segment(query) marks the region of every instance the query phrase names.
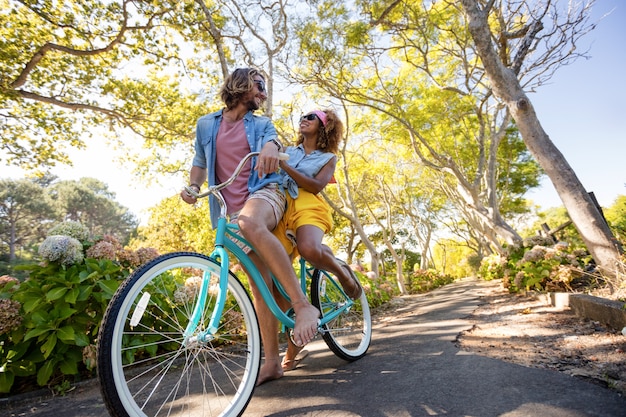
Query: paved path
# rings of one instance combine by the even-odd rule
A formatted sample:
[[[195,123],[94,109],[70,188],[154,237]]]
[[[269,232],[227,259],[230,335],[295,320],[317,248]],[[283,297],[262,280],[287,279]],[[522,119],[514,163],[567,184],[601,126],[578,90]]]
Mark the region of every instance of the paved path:
[[[460,351],[453,345],[457,335],[472,325],[463,319],[477,307],[478,300],[488,283],[472,281],[461,281],[425,295],[405,297],[396,317],[375,326],[372,344],[366,356],[357,362],[347,363],[335,357],[320,339],[308,345],[309,355],[297,370],[288,373],[285,378],[268,383],[258,388],[244,415],[252,417],[335,416],[393,417],[424,416],[468,416],[479,417],[502,416],[580,417],[585,416],[626,417],[626,399],[607,389],[554,371],[528,368]],[[0,409],[1,416],[80,417],[107,416],[96,386],[82,386],[67,397],[48,400],[32,400],[12,406],[6,413]]]

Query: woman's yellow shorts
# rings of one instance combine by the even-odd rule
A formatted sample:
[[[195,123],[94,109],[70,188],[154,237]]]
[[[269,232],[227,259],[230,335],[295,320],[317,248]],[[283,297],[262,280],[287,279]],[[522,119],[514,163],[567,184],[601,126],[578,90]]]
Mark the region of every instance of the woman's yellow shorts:
[[[297,255],[295,238],[297,229],[304,225],[311,225],[316,226],[326,233],[330,231],[332,227],[332,216],[330,207],[321,195],[311,193],[300,188],[298,197],[294,199],[286,192],[287,204],[285,212],[281,220],[275,229],[273,233],[280,241],[290,255]]]

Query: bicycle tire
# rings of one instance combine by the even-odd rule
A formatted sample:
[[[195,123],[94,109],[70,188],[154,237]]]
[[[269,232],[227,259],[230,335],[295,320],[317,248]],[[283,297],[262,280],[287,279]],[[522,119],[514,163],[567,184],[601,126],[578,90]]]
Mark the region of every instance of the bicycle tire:
[[[188,252],[178,252],[159,256],[138,269],[123,282],[110,302],[99,331],[97,367],[102,396],[109,412],[113,417],[166,416],[230,417],[242,415],[252,396],[261,362],[261,344],[258,320],[248,293],[236,276],[229,271],[227,301],[218,330],[210,340],[183,345],[183,334],[195,305],[199,288],[197,284],[203,273],[210,273],[211,283],[219,283],[220,264],[207,256]],[[215,302],[215,291],[209,289],[207,300],[197,329],[207,328]]]
[[[360,298],[354,301],[354,305],[332,320],[322,326],[322,336],[329,349],[337,356],[347,361],[356,361],[365,355],[370,345],[372,334],[372,328],[371,315],[365,291],[362,291]],[[311,294],[312,303],[320,310],[323,317],[329,314],[345,304],[348,299],[343,291],[339,282],[330,272],[316,269],[312,273]]]

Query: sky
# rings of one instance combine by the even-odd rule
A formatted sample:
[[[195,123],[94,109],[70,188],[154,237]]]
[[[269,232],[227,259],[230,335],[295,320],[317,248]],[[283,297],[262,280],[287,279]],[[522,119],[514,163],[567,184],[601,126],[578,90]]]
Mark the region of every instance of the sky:
[[[626,0],[598,0],[592,12],[592,20],[596,20],[610,12],[591,33],[582,40],[582,45],[589,46],[590,59],[579,59],[569,66],[560,68],[550,81],[536,92],[528,94],[543,128],[566,159],[587,191],[593,192],[602,207],[611,206],[619,195],[626,195],[626,66]],[[179,178],[162,178],[161,183],[146,187],[133,178],[130,168],[122,166],[115,161],[116,153],[104,142],[91,140],[86,151],[71,151],[70,155],[74,163],[74,167],[58,167],[52,172],[64,180],[78,179],[82,177],[94,177],[106,183],[120,204],[128,208],[143,222],[147,220],[147,210],[166,197],[178,194],[183,184]],[[561,201],[549,180],[545,178],[539,188],[528,193],[526,197],[544,209],[561,206]],[[14,169],[0,177],[21,178],[21,174]]]
[[[592,12],[594,21],[612,10],[611,14],[602,19],[596,28],[584,38],[583,44],[589,45],[590,60],[579,59],[570,65],[559,69],[548,85],[542,86],[537,93],[528,95],[544,130],[568,162],[587,191],[593,192],[602,208],[611,206],[618,195],[626,195],[626,0],[598,0]],[[562,203],[551,182],[545,177],[539,189],[528,193],[526,197],[543,208],[559,207]]]

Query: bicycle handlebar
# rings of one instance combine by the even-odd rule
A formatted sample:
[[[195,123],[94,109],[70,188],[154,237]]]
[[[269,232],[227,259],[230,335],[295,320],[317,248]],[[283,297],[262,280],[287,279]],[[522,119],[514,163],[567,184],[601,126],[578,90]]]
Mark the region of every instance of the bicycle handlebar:
[[[219,184],[209,187],[206,191],[201,193],[197,192],[189,186],[184,187],[185,191],[190,195],[198,199],[206,197],[211,194],[215,194],[220,190],[230,185],[238,176],[241,172],[247,161],[254,157],[258,156],[261,152],[250,152],[241,160],[230,178],[223,182]],[[285,153],[279,152],[278,160],[289,160],[289,155]]]

